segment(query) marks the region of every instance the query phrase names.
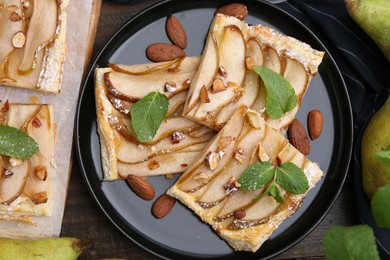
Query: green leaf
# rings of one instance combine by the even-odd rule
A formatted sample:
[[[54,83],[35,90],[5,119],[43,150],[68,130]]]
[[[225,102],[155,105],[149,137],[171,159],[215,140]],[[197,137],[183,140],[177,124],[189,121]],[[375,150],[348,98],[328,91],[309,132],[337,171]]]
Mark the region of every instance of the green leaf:
[[[288,163],[284,163],[279,167],[277,168],[275,177],[275,181],[282,187],[287,191],[296,194],[302,194],[306,192],[308,190],[309,186],[307,178],[304,174],[302,169],[301,169],[294,164],[292,163],[286,162]]]
[[[31,157],[39,151],[39,146],[36,141],[24,132],[16,128],[8,126],[0,126],[0,154],[8,156],[17,158],[26,159]]]
[[[378,226],[379,227],[386,228],[390,228],[390,184],[386,184],[378,189],[373,196],[371,202],[371,204],[373,216]]]
[[[266,112],[270,118],[274,119],[278,119],[282,117],[285,113],[293,109],[297,104],[297,97],[295,91],[287,80],[281,75],[264,66],[257,66],[259,67],[254,67],[254,71],[259,74],[264,83],[264,85],[267,91],[266,104]]]
[[[267,162],[257,162],[248,167],[239,178],[239,183],[241,184],[240,188],[246,190],[256,190],[263,187],[266,184],[271,181],[273,177],[275,172],[275,168],[271,163]]]
[[[278,203],[283,204],[284,204],[284,201],[280,194],[280,192],[279,188],[275,183],[271,183],[269,187],[268,187],[264,193],[269,195],[269,196],[274,198]]]
[[[384,165],[389,166],[390,166],[390,144],[385,150],[377,152],[376,154],[378,158]]]
[[[325,255],[328,260],[338,259],[343,260],[352,259],[356,259],[379,260],[379,255],[376,246],[375,241],[374,234],[372,230],[369,226],[363,225],[357,225],[359,226],[345,227],[333,227],[327,230],[324,237],[324,249]]]
[[[146,142],[151,141],[154,137],[161,123],[165,117],[168,111],[168,99],[165,95],[158,92],[151,92],[143,98],[137,102],[135,104],[132,108],[131,111],[132,126],[136,134],[138,139],[142,142]]]

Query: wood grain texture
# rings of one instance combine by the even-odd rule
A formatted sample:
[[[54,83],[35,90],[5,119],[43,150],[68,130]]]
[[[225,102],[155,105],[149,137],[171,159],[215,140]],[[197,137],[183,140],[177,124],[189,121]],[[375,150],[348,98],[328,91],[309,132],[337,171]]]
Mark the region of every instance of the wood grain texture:
[[[77,161],[75,161],[73,165],[62,227],[61,236],[71,236],[78,237],[85,240],[90,239],[94,241],[94,246],[87,248],[80,257],[79,259],[121,258],[128,259],[159,259],[142,249],[128,239],[113,225],[96,204],[88,191]],[[352,176],[348,176],[344,187],[334,206],[320,224],[304,239],[296,245],[284,253],[274,259],[290,259],[294,258],[303,259],[324,259],[322,240],[325,232],[330,226],[339,225],[351,225],[358,224],[352,181]],[[109,39],[125,22],[139,11],[159,1],[155,0],[142,0],[135,3],[125,5],[103,0],[97,29],[96,38],[92,54],[92,60],[96,57],[98,53],[104,45]]]

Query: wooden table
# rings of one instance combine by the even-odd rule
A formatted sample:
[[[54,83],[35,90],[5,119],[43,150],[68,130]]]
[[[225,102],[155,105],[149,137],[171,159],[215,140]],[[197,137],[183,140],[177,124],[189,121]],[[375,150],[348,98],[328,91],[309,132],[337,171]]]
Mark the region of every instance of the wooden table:
[[[68,194],[62,227],[61,236],[71,236],[83,239],[92,239],[95,245],[86,249],[79,259],[121,258],[130,259],[156,259],[158,258],[140,248],[128,239],[113,225],[99,208],[92,198],[85,184],[76,157],[72,168]],[[299,243],[284,253],[275,258],[277,259],[298,258],[311,259],[315,258],[318,259],[324,258],[322,240],[325,232],[330,226],[339,225],[353,225],[358,223],[351,175],[349,175],[340,196],[331,210],[318,227],[309,235]],[[110,1],[103,1],[101,11],[95,42],[92,55],[93,60],[104,45],[118,28],[139,11],[159,1],[155,0],[141,0],[133,4],[122,5],[114,3]]]

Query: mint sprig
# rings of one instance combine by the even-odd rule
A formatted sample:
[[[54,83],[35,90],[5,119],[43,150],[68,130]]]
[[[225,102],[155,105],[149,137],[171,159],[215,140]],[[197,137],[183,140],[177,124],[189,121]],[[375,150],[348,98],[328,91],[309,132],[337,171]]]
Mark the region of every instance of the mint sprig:
[[[374,234],[372,230],[369,226],[365,225],[356,225],[358,226],[344,227],[339,226],[337,227],[333,227],[327,230],[325,234],[324,241],[324,251],[327,259],[366,259],[379,260],[379,255],[376,246],[375,241]]]
[[[378,227],[386,228],[390,228],[390,199],[389,201],[390,195],[390,184],[386,184],[378,189],[373,196],[371,201],[372,213]]]
[[[0,125],[0,155],[3,155],[17,158],[26,159],[31,157],[36,154],[39,150],[39,146],[35,140],[24,132],[16,128],[10,126],[6,126]]]
[[[257,162],[248,167],[239,178],[240,188],[246,190],[256,190],[261,188],[270,183],[266,190],[256,199],[260,198],[265,194],[274,198],[279,203],[284,203],[283,199],[280,194],[279,185],[287,191],[296,194],[303,194],[309,189],[308,181],[302,170],[293,163],[284,163],[280,166],[276,166],[268,162]]]
[[[278,119],[282,117],[285,113],[292,110],[297,104],[298,99],[296,94],[290,83],[281,75],[273,71],[265,66],[258,66],[253,69],[262,79],[267,92],[266,99],[266,112],[271,119]]]
[[[376,154],[378,158],[384,165],[389,166],[390,166],[390,145],[388,145],[386,149],[382,151],[377,152]]]
[[[168,99],[165,95],[158,92],[151,92],[133,105],[131,112],[132,126],[136,134],[139,141],[144,142],[148,142],[152,140],[156,134],[158,129],[165,117],[168,111],[168,106],[169,104]]]

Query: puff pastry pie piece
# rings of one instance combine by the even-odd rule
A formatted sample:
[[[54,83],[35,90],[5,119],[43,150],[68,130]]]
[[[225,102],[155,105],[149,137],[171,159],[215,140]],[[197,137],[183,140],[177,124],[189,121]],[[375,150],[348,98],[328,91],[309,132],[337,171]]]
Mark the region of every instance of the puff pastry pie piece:
[[[210,127],[220,130],[239,106],[243,104],[257,111],[261,111],[262,115],[269,124],[276,129],[285,129],[294,118],[304,94],[323,57],[324,53],[313,49],[308,45],[296,39],[281,34],[269,27],[262,25],[251,26],[240,20],[230,16],[217,14],[210,28],[198,71],[194,76],[185,105],[183,112],[183,116]],[[259,77],[253,70],[253,66],[266,66],[285,77],[290,82],[298,97],[298,105],[279,119],[275,120],[268,118],[264,112],[265,104],[265,89]]]
[[[246,168],[257,161],[269,161],[273,164],[277,163],[292,162],[302,169],[308,180],[310,190],[319,181],[323,174],[318,165],[310,161],[296,149],[277,131],[265,122],[256,111],[249,110],[244,105],[236,110],[231,118],[193,164],[183,173],[175,184],[166,192],[171,196],[175,197],[191,209],[205,222],[212,226],[216,232],[236,250],[257,251],[264,242],[281,223],[285,219],[293,214],[300,206],[306,194],[297,195],[280,190],[285,203],[280,205],[271,197],[264,195],[259,200],[255,200],[265,189],[250,191],[240,189],[237,181]],[[241,215],[235,214],[239,211]]]
[[[13,158],[6,156],[0,156],[1,171],[0,182],[0,219],[7,220],[27,220],[32,216],[47,216],[51,215],[52,205],[50,188],[52,168],[51,163],[56,133],[56,126],[53,122],[52,115],[52,107],[44,104],[24,104],[8,103],[8,101],[4,103],[0,103],[0,124],[15,127],[25,132],[35,140],[39,146],[39,152],[29,159],[24,159]]]
[[[199,64],[199,57],[188,58],[160,63],[133,65],[129,66],[123,65],[110,65],[112,68],[96,68],[95,73],[95,90],[98,131],[100,139],[102,164],[105,180],[123,179],[129,174],[135,174],[141,176],[148,176],[163,175],[183,172],[192,162],[215,134],[213,130],[180,116],[187,94],[190,82]],[[134,103],[152,91],[158,91],[166,95],[169,100],[168,114],[160,126],[153,140],[147,143],[142,143],[138,141],[131,127],[130,110]]]
[[[0,0],[0,84],[2,85],[25,88],[45,92],[59,93],[64,62],[66,57],[66,15],[65,10],[69,0]]]

